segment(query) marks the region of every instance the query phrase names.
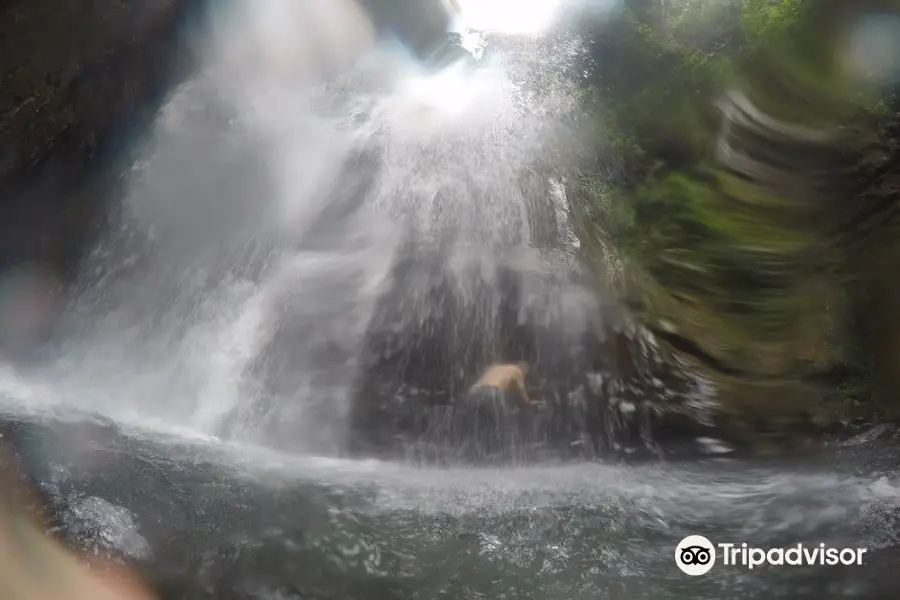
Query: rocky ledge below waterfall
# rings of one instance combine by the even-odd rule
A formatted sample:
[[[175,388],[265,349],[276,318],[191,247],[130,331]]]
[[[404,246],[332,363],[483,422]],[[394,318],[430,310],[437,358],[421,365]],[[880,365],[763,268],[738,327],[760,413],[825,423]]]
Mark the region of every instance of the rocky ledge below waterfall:
[[[439,256],[430,259],[415,258],[397,265],[390,290],[384,295],[367,334],[362,369],[355,388],[348,443],[353,452],[430,461],[458,461],[461,442],[448,432],[451,406],[490,363],[524,361],[530,364],[527,385],[532,397],[544,403],[544,409],[530,413],[514,410],[508,415],[511,441],[500,459],[530,461],[549,456],[573,458],[674,456],[716,454],[746,449],[748,440],[733,437],[723,440],[716,413],[703,384],[664,355],[651,333],[615,316],[614,306],[601,307],[595,294],[576,283],[577,275],[519,270],[508,265],[473,264],[460,288],[460,273],[442,274]]]

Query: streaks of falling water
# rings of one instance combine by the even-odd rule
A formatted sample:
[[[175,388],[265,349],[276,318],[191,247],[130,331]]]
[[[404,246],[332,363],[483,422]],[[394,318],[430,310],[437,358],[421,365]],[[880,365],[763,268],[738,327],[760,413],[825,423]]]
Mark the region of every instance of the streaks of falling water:
[[[123,419],[183,426],[205,432],[273,442],[273,427],[317,450],[328,450],[343,422],[363,336],[403,240],[411,234],[426,242],[467,249],[439,267],[439,274],[469,299],[491,285],[490,264],[533,247],[532,231],[555,211],[543,186],[522,186],[523,177],[537,167],[549,172],[560,159],[554,124],[571,107],[570,85],[559,76],[559,63],[571,57],[572,44],[554,39],[523,43],[476,68],[455,65],[430,73],[388,43],[376,43],[367,19],[350,0],[297,3],[270,0],[241,4],[218,15],[204,68],[171,96],[129,177],[129,191],[114,216],[113,229],[84,269],[80,295],[65,323],[60,355],[42,375],[65,401]],[[411,322],[425,318],[429,298],[421,296]]]

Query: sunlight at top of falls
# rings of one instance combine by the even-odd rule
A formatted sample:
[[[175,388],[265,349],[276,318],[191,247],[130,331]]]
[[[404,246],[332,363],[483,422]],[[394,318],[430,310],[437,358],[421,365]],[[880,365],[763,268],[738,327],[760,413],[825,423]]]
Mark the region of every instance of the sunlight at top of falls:
[[[447,67],[435,73],[417,75],[407,78],[403,85],[403,92],[407,99],[420,106],[431,108],[446,116],[458,116],[478,102],[484,110],[488,108],[483,103],[502,94],[502,81],[485,69],[472,70],[459,63]]]
[[[406,81],[405,90],[410,97],[421,103],[438,109],[449,114],[454,114],[462,111],[470,104],[477,92],[471,84],[460,66],[453,66],[434,74],[414,76]]]
[[[542,33],[551,25],[562,4],[562,0],[455,0],[459,13],[459,18],[463,26],[469,29],[509,34],[534,35]]]

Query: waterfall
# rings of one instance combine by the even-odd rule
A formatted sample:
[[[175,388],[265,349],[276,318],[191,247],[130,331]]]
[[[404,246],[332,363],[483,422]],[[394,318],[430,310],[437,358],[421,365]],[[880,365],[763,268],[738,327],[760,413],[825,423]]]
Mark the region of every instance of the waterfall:
[[[563,272],[572,250],[558,184],[549,179],[561,166],[562,119],[573,106],[573,84],[558,74],[573,54],[574,42],[558,39],[518,40],[511,51],[437,68],[419,62],[395,40],[377,35],[365,13],[351,0],[296,3],[281,0],[232,3],[215,11],[203,65],[191,79],[171,93],[126,180],[128,192],[112,213],[110,231],[85,265],[72,308],[63,320],[55,359],[39,368],[67,403],[126,420],[183,427],[200,432],[303,450],[332,451],[339,445],[370,331],[388,323],[409,333],[427,329],[434,317],[465,320],[448,344],[457,346],[452,361],[466,361],[473,352],[485,360],[497,346],[497,322],[503,298],[502,272]],[[571,294],[560,300],[539,291],[535,301],[572,307]],[[404,310],[398,321],[383,311],[384,297]],[[572,314],[576,321],[596,307],[586,298]],[[413,263],[413,277],[398,277],[398,267]],[[443,315],[450,294],[455,313]]]

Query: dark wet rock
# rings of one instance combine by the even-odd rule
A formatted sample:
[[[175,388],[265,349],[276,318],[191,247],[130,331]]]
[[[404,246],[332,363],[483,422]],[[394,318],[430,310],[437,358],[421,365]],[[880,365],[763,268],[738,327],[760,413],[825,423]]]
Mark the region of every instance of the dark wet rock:
[[[360,4],[369,12],[376,27],[382,34],[395,37],[415,54],[421,57],[426,56],[446,40],[446,34],[451,22],[451,15],[446,3],[441,0],[361,0]]]
[[[117,181],[114,163],[121,150],[148,124],[166,90],[189,68],[191,53],[184,36],[185,27],[201,8],[202,0],[167,0],[149,3],[125,0],[76,1],[38,0],[10,0],[0,8],[0,144],[0,195],[4,203],[0,225],[0,268],[23,263],[46,263],[70,275],[103,222],[105,203]]]
[[[475,66],[477,62],[474,55],[462,46],[462,39],[459,34],[453,33],[446,40],[443,44],[439,46],[427,56],[428,63],[438,68],[442,68],[452,64],[462,63],[471,67]]]
[[[727,451],[728,444],[713,441],[719,434],[710,420],[701,385],[663,357],[649,333],[621,323],[600,321],[598,315],[607,314],[593,294],[566,280],[565,275],[524,271],[502,264],[473,263],[465,274],[449,272],[440,252],[413,251],[396,267],[392,286],[383,298],[366,339],[365,356],[350,418],[350,445],[353,452],[428,460],[461,460],[461,448],[469,443],[465,433],[453,433],[454,406],[482,370],[492,363],[524,360],[531,365],[527,383],[531,397],[545,404],[542,410],[510,409],[503,434],[513,440],[501,460],[532,460],[549,455],[565,457],[698,455]]]

